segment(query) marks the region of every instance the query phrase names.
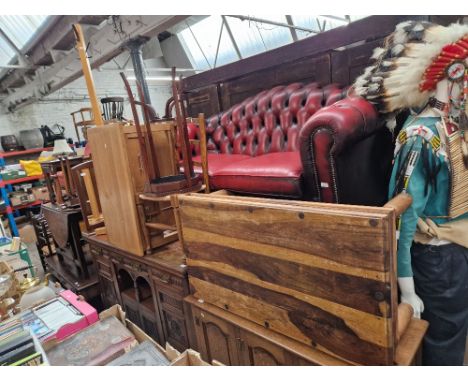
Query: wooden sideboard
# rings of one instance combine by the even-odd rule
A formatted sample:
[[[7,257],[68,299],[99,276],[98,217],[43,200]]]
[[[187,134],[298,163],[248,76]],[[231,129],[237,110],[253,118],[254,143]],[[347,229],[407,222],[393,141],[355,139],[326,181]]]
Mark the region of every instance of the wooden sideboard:
[[[265,328],[239,316],[197,299],[192,296],[188,296],[185,301],[191,305],[194,328],[200,354],[205,361],[210,362],[216,360],[226,365],[259,366],[281,366],[346,365],[351,364],[308,346]]]
[[[116,247],[109,242],[106,235],[94,236],[86,235],[85,239],[89,244],[91,253],[97,269],[99,282],[101,287],[101,297],[105,308],[118,304],[122,306],[129,319],[140,327],[159,343],[163,345],[168,342],[178,350],[182,351],[188,348],[197,349],[195,338],[190,338],[194,333],[190,308],[184,301],[184,297],[189,294],[189,289],[186,268],[181,247],[178,242],[162,247],[143,257],[137,256]]]

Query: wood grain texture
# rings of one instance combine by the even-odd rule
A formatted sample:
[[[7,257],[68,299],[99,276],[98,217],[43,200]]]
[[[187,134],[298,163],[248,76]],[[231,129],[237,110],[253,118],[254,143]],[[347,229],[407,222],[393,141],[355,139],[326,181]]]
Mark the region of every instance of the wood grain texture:
[[[396,349],[395,358],[395,364],[401,366],[407,366],[417,364],[417,359],[416,359],[418,351],[420,351],[422,340],[426,332],[428,327],[428,322],[426,321],[412,318],[410,322],[408,327],[402,337]]]
[[[275,332],[232,313],[224,309],[221,309],[211,304],[204,303],[196,299],[192,296],[189,296],[184,299],[192,308],[193,316],[201,321],[210,321],[226,325],[229,324],[240,330],[239,339],[244,338],[246,332],[257,338],[283,348],[291,357],[295,359],[291,364],[302,365],[330,365],[337,366],[350,365],[350,363],[334,357],[315,348],[293,340],[284,335]],[[194,330],[199,331],[196,326]]]
[[[265,208],[250,202],[242,204],[241,198],[231,197],[235,200],[212,201],[208,198],[202,199],[192,202],[181,197],[181,216],[184,228],[192,228],[203,227],[204,231],[239,239],[250,240],[256,243],[272,245],[312,254],[331,260],[336,260],[339,253],[340,262],[346,265],[356,266],[375,271],[384,271],[389,269],[390,259],[386,259],[385,246],[383,234],[388,223],[382,214],[371,214],[359,211],[321,210],[317,208],[308,214],[306,206],[281,205],[271,208]],[[229,224],[229,229],[226,235],[226,221],[232,221],[236,224]],[[303,238],[306,232],[310,240],[298,240],[299,237]],[[331,233],[334,240],[329,240]]]
[[[137,137],[134,126],[124,126],[120,124],[110,124],[103,127],[90,129],[88,136],[90,143],[94,162],[96,181],[104,219],[106,224],[108,240],[113,244],[135,255],[142,256],[147,248],[168,242],[161,235],[150,239],[145,233],[144,223],[140,216],[138,208],[139,201],[138,196],[143,190],[147,177],[142,165],[138,147]],[[171,151],[173,122],[164,122],[151,125],[157,153],[160,173],[165,176],[174,174],[177,170],[177,165]],[[158,215],[157,223],[175,225],[173,213],[169,211]]]
[[[141,237],[141,230],[133,192],[134,188],[129,163],[128,154],[125,148],[126,143],[119,124],[112,124],[104,127],[98,127],[89,130],[88,135],[92,152],[99,195],[108,237],[111,242],[129,252],[138,255],[143,255],[144,247]]]
[[[214,196],[194,195],[179,197],[179,209],[191,288],[195,297],[310,346],[353,363],[373,365],[393,363],[395,346],[396,279],[392,274],[394,267],[394,210],[387,208],[345,206],[303,202],[278,202],[266,199],[236,197],[218,194]]]

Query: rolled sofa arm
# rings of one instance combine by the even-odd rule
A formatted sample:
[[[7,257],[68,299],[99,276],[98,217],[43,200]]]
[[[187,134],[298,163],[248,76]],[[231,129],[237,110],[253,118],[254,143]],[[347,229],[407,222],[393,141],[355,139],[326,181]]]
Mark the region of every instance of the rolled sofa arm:
[[[385,162],[386,172],[393,152],[392,135],[384,129],[375,107],[362,97],[349,97],[323,108],[310,117],[304,125],[299,134],[299,145],[304,174],[304,179],[308,199],[325,202],[372,205],[382,205],[386,200],[386,189],[389,174],[380,174],[380,159]],[[378,138],[372,137],[379,134]]]

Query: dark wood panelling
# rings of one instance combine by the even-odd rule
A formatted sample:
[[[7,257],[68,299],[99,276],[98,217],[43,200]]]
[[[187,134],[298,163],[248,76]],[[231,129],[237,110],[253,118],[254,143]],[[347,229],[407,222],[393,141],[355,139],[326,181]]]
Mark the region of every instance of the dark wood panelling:
[[[382,44],[383,39],[379,39],[377,40],[354,47],[340,51],[335,51],[331,53],[331,72],[332,82],[338,83],[344,85],[350,85],[358,76],[362,74],[365,68],[370,65],[369,58],[371,56],[374,49]]]
[[[227,81],[220,86],[221,100],[221,110],[226,110],[233,105],[243,101],[247,98],[260,92],[265,89],[271,88],[278,85],[288,85],[294,82],[301,82],[305,83],[317,81],[323,85],[330,83],[330,58],[328,54],[317,58],[305,58],[292,62],[266,69],[260,72],[251,73],[235,80]]]
[[[205,113],[205,116],[210,116],[216,114],[222,110],[219,102],[218,89],[218,85],[211,85],[206,87],[194,90],[187,93],[188,110],[189,116],[196,116],[200,113]]]

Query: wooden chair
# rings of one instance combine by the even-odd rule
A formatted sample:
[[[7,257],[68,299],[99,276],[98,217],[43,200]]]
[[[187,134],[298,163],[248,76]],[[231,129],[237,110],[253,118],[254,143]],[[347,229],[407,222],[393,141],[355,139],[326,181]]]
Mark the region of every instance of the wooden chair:
[[[107,121],[114,120],[123,121],[123,111],[124,97],[107,97],[101,99],[101,103],[103,107],[103,118]]]
[[[55,244],[50,232],[47,221],[42,214],[32,216],[31,221],[35,232],[36,238],[36,245],[41,263],[44,272],[47,272],[47,267],[45,257],[52,256],[56,254],[55,248]]]
[[[50,200],[52,203],[73,205],[77,203],[77,191],[74,179],[71,174],[71,168],[82,161],[82,157],[59,157],[59,158],[49,161],[41,163],[45,182],[50,196]]]
[[[96,125],[94,118],[93,112],[92,108],[83,108],[71,113],[75,130],[77,137],[77,141],[80,142],[80,136],[79,131],[81,127],[81,132],[85,141],[87,137],[86,131],[88,127]]]
[[[201,166],[205,193],[210,193],[209,177],[208,170],[207,142],[206,133],[206,122],[205,118],[204,113],[199,113],[197,118],[189,117],[185,119],[189,123],[193,123],[199,126],[200,135],[199,139],[189,139],[189,143],[195,145],[199,147],[201,160],[199,161],[192,160],[194,166]]]
[[[105,226],[99,199],[93,165],[93,161],[89,160],[78,165],[72,168],[72,178],[74,179],[74,183],[76,187],[82,212],[84,222],[88,233],[93,233],[97,228]]]
[[[151,107],[145,103],[144,96],[140,85],[137,81],[137,88],[140,101],[135,100],[129,84],[124,74],[121,73],[129,98],[140,146],[141,158],[148,180],[144,193],[139,196],[143,204],[140,209],[140,213],[143,217],[143,222],[148,240],[155,231],[159,234],[162,232],[168,235],[177,235],[181,239],[180,227],[177,210],[177,199],[173,196],[176,194],[200,191],[207,188],[208,183],[203,184],[203,179],[208,179],[207,166],[205,122],[203,115],[193,121],[202,125],[204,137],[199,140],[189,140],[185,108],[179,96],[179,91],[175,78],[175,72],[173,68],[173,91],[174,105],[176,112],[176,130],[173,137],[172,142],[178,142],[171,148],[176,162],[183,165],[178,169],[180,174],[169,176],[160,176],[159,170],[151,128],[151,122],[150,115]],[[203,174],[194,173],[192,154],[190,148],[190,143],[200,145],[204,159],[200,164],[203,170]],[[141,106],[145,127],[145,131],[141,128],[137,107]],[[173,211],[173,219],[163,219],[161,215],[166,214],[169,209]]]

